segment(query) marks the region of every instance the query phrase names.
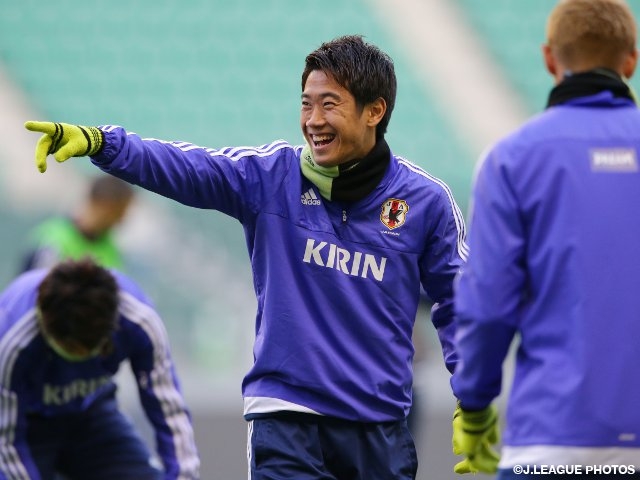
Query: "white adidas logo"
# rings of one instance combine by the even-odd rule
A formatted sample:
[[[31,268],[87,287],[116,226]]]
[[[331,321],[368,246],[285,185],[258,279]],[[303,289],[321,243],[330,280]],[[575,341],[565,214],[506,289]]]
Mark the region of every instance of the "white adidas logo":
[[[304,192],[301,196],[301,203],[304,205],[319,205],[322,203],[321,202],[316,195],[312,187],[308,191]]]

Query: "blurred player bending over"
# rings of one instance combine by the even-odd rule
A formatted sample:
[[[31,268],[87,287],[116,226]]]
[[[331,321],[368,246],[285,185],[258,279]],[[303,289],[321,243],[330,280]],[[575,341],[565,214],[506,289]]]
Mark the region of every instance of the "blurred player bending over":
[[[69,480],[195,480],[199,478],[199,461],[189,414],[180,391],[170,354],[168,339],[160,318],[138,287],[124,275],[106,270],[88,259],[63,261],[50,270],[40,269],[24,273],[12,282],[0,296],[0,480],[52,480],[57,472]],[[150,452],[131,424],[118,409],[114,376],[124,360],[129,360],[139,388],[140,401],[155,432],[157,452],[164,465],[163,472],[150,465]]]
[[[411,404],[413,344],[412,332],[422,285],[435,304],[431,318],[440,335],[447,368],[452,372],[457,359],[453,347],[453,282],[466,254],[464,223],[447,185],[392,152],[384,137],[395,102],[396,80],[392,59],[359,36],[344,36],[326,43],[307,56],[303,72],[300,123],[307,145],[293,146],[281,140],[258,148],[202,148],[191,144],[144,139],[115,126],[99,128],[29,121],[27,128],[45,133],[37,147],[38,166],[44,172],[47,153],[53,153],[58,161],[87,154],[104,171],[193,207],[216,209],[237,219],[243,224],[252,265],[258,307],[255,330],[254,365],[243,380],[244,414],[249,423],[249,456],[251,480],[280,478],[354,480],[415,479],[417,464],[415,448],[405,420]]]
[[[457,347],[461,359],[451,382],[461,405],[453,422],[455,451],[468,457],[456,467],[458,471],[495,471],[497,461],[489,445],[497,439],[496,413],[490,403],[500,392],[502,364],[513,337],[520,334],[515,373],[510,396],[498,479],[566,478],[570,476],[538,475],[533,467],[579,465],[586,478],[640,478],[640,383],[638,379],[640,323],[640,250],[637,243],[640,236],[640,114],[626,81],[637,67],[636,23],[627,4],[620,0],[564,0],[553,9],[547,24],[547,42],[543,48],[545,63],[556,84],[550,93],[547,109],[493,147],[481,164],[474,187],[469,241],[471,254],[461,276],[455,302],[458,318]]]

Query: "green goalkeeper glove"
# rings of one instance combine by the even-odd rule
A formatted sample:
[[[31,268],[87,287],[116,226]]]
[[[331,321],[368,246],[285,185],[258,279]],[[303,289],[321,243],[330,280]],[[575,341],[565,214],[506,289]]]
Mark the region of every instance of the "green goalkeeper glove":
[[[60,123],[29,121],[25,123],[25,128],[31,131],[44,133],[37,143],[35,156],[37,169],[42,173],[46,171],[47,167],[46,161],[48,154],[54,154],[54,158],[59,162],[63,162],[72,157],[96,155],[101,149],[104,141],[104,133],[96,127],[89,127]]]
[[[488,473],[496,473],[500,455],[491,447],[499,442],[499,431],[496,407],[491,405],[481,411],[464,411],[458,404],[453,417],[453,436],[452,441],[454,454],[466,456],[464,460],[455,465],[454,472],[459,474],[483,472]]]

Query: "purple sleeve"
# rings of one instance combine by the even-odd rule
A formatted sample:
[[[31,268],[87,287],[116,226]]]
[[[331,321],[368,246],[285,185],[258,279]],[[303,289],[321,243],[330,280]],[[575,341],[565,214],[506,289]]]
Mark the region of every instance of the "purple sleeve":
[[[26,419],[22,408],[18,401],[19,392],[13,388],[9,390],[2,386],[0,391],[0,480],[12,478],[26,478],[37,480],[41,478],[31,454],[26,435]]]
[[[23,393],[25,387],[24,380],[27,376],[25,372],[29,371],[31,358],[25,352],[25,347],[31,343],[36,333],[36,326],[28,313],[33,310],[37,288],[45,272],[37,269],[20,275],[7,286],[0,296],[0,376],[1,380],[0,385],[0,480],[11,478],[27,478],[38,480],[40,476],[27,443],[27,420],[21,399],[25,397]],[[17,324],[16,319],[22,319],[21,323]]]
[[[469,234],[470,255],[457,284],[455,305],[458,327],[455,338],[460,357],[460,365],[452,379],[454,393],[464,407],[471,409],[485,408],[500,392],[502,377],[502,365],[514,335],[525,282],[523,226],[518,213],[517,200],[510,185],[509,176],[500,159],[505,153],[501,150],[494,150],[481,164],[474,186],[472,201],[473,203]]]
[[[170,142],[154,139],[144,139],[117,126],[102,126],[105,137],[105,146],[99,154],[91,158],[92,162],[104,171],[129,182],[189,206],[206,209],[215,209],[242,221],[247,216],[259,210],[263,198],[279,187],[280,181],[264,181],[270,177],[283,179],[282,170],[288,168],[290,162],[277,161],[284,155],[293,154],[294,148],[283,140],[259,147],[229,147],[218,149],[200,147],[186,142]]]
[[[199,479],[199,456],[196,448],[190,413],[182,394],[171,355],[167,333],[160,318],[152,307],[127,292],[122,292],[120,303],[120,312],[122,316],[121,334],[128,337],[127,343],[131,345],[130,360],[132,370],[137,383],[142,406],[155,432],[157,450],[165,469],[165,479]]]
[[[425,292],[434,303],[431,312],[431,320],[437,331],[442,348],[446,368],[452,373],[455,369],[458,358],[454,341],[454,337],[456,328],[454,319],[453,296],[453,286],[454,280],[466,258],[467,248],[465,241],[466,232],[463,217],[448,188],[444,188],[440,199],[438,212],[435,208],[433,214],[438,216],[434,219],[434,229],[422,261],[422,282]]]

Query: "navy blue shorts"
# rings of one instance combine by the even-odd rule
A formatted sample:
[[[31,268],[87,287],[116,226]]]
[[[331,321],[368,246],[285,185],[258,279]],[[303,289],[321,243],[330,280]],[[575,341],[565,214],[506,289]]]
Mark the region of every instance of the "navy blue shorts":
[[[415,480],[418,462],[413,440],[405,421],[378,423],[363,423],[332,420],[310,415],[308,419],[281,417],[259,418],[249,422],[248,457],[251,480],[275,480],[284,479],[309,480]]]
[[[41,474],[42,480],[53,480],[60,473],[65,479],[74,480],[162,480],[163,474],[150,464],[150,452],[129,421],[118,409],[115,399],[110,398],[100,402],[81,414],[66,415],[49,418],[35,415],[28,416],[27,439],[34,460]]]

